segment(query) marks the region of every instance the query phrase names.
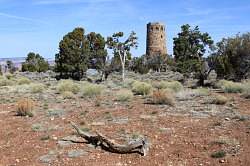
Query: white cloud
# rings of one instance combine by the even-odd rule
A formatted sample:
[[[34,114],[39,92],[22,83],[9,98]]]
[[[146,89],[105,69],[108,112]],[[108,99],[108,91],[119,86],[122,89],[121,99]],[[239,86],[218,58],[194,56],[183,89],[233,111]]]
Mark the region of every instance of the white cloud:
[[[4,13],[0,12],[0,17],[5,17],[18,20],[26,21],[31,22],[35,22],[44,24],[48,24],[47,23],[38,19],[36,19],[25,17],[14,15],[6,13]]]
[[[119,0],[38,0],[34,1],[34,4],[39,5],[59,5],[68,4],[83,3],[97,3],[106,2],[110,2],[121,1]]]

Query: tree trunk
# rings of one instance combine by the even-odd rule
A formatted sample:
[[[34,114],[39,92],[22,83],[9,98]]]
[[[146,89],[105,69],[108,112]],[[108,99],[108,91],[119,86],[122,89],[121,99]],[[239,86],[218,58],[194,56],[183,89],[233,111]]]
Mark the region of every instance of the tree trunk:
[[[123,62],[122,67],[122,80],[124,83],[125,79],[125,64]]]
[[[126,56],[126,52],[119,52],[120,62],[121,60],[122,72],[122,80],[124,83],[125,79],[125,70]]]
[[[125,154],[134,153],[138,153],[144,156],[146,156],[149,150],[149,143],[147,139],[145,137],[131,141],[127,144],[120,144],[116,143],[110,139],[99,133],[94,134],[82,131],[77,125],[72,122],[71,123],[71,124],[75,130],[76,130],[80,137],[84,138],[87,142],[86,143],[92,144],[96,146],[96,147],[99,146],[104,150],[114,153]],[[85,143],[73,140],[63,140],[66,141],[71,141],[75,143]]]

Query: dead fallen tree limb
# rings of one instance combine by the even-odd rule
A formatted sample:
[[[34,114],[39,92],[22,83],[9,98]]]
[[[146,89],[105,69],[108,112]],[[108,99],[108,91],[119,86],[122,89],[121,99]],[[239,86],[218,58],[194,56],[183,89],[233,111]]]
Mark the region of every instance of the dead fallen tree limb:
[[[99,133],[94,134],[92,133],[86,132],[81,130],[75,123],[71,122],[71,124],[78,134],[87,141],[87,143],[95,145],[96,147],[99,146],[104,150],[114,153],[124,154],[133,153],[138,153],[144,156],[146,156],[148,152],[149,148],[149,143],[147,139],[146,138],[142,138],[135,140],[132,141],[127,144],[119,144],[115,142],[110,139]]]

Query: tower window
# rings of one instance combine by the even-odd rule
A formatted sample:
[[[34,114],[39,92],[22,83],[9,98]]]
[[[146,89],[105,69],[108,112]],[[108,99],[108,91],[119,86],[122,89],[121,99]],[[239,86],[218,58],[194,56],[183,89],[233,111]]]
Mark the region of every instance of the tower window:
[[[159,27],[155,27],[157,28],[155,29],[159,31]]]
[[[161,28],[162,32],[164,29],[162,26]]]

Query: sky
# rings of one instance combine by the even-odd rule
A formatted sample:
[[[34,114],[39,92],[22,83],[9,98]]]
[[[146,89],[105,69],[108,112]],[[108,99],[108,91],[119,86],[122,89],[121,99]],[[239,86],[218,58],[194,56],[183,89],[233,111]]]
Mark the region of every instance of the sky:
[[[133,56],[140,56],[146,52],[146,24],[149,22],[162,22],[166,25],[167,43],[168,53],[173,54],[173,38],[176,37],[182,25],[187,23],[193,26],[199,25],[201,32],[208,32],[216,42],[220,40],[224,37],[230,37],[235,35],[240,32],[243,33],[250,31],[250,0],[0,0],[0,58],[21,57],[25,57],[30,52],[36,52],[46,58],[53,58],[58,51],[59,43],[63,36],[77,27],[83,27],[87,33],[94,32],[100,33],[105,37],[109,36],[116,32],[123,31],[127,36],[132,30],[137,33],[139,46],[137,50],[132,50]]]

